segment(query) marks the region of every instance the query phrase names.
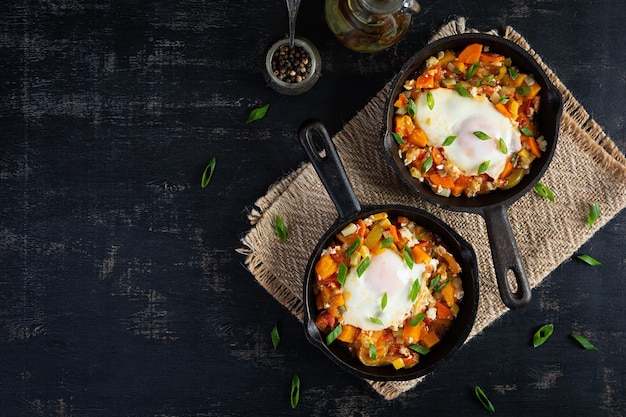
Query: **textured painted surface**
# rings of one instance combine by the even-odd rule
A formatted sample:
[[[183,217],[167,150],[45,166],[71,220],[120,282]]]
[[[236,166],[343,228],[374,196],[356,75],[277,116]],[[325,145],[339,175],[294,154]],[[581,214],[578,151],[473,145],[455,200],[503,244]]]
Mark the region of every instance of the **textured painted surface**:
[[[0,416],[137,416],[344,415],[359,416],[482,413],[472,391],[475,383],[483,387],[501,415],[621,416],[626,408],[624,344],[625,338],[626,215],[622,213],[580,249],[603,262],[601,267],[589,268],[573,260],[562,265],[535,293],[531,306],[504,316],[418,388],[388,403],[363,383],[343,373],[306,342],[301,325],[255,283],[236,252],[253,202],[276,180],[306,160],[294,133],[306,118],[321,118],[333,132],[341,128],[393,75],[437,27],[453,15],[469,16],[469,25],[484,30],[508,24],[523,34],[596,120],[625,152],[626,71],[623,50],[625,9],[619,2],[541,1],[483,3],[476,1],[425,2],[405,41],[379,55],[359,55],[344,49],[331,37],[322,18],[322,1],[303,0],[297,31],[315,42],[322,55],[324,76],[311,92],[299,97],[282,97],[265,88],[258,67],[264,48],[286,31],[286,10],[281,2],[177,1],[4,1],[0,5],[0,354]],[[535,350],[529,345],[533,330],[550,321],[556,325],[550,342]],[[302,380],[301,403],[294,412],[289,405],[290,380],[295,372]],[[204,190],[197,185],[205,165],[215,155],[218,163],[211,184]],[[252,124],[244,123],[250,109],[269,102],[268,117]],[[568,335],[581,332],[598,347],[598,351],[584,352]],[[278,322],[282,343],[274,352],[268,333]]]

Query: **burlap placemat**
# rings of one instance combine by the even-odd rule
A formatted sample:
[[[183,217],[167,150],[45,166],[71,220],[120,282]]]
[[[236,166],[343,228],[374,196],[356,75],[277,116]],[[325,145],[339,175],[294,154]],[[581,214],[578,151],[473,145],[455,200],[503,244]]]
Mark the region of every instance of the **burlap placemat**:
[[[564,96],[564,110],[557,149],[551,165],[541,180],[555,194],[555,201],[551,202],[532,191],[513,204],[509,210],[510,219],[531,287],[535,287],[558,265],[572,256],[577,249],[626,205],[626,158],[518,32],[508,27],[501,36],[515,42],[532,54]],[[310,163],[305,163],[297,170],[273,185],[265,196],[257,200],[250,214],[252,228],[243,239],[247,267],[262,286],[299,319],[303,320],[302,285],[307,261],[317,242],[339,215]],[[400,181],[385,161],[381,151],[379,128],[383,115],[388,83],[333,139],[361,204],[403,204],[425,209],[449,224],[474,246],[479,260],[481,295],[477,318],[468,341],[506,311],[498,293],[485,224],[482,218],[476,214],[453,212],[437,208],[415,197]],[[405,382],[366,382],[387,399],[392,399],[416,386],[422,379]],[[444,25],[430,41],[450,35],[473,31],[465,27],[465,19],[461,18]],[[274,218],[279,214],[288,227],[288,242],[281,245],[274,232]],[[587,215],[593,202],[599,202],[603,214],[591,229],[587,224]]]

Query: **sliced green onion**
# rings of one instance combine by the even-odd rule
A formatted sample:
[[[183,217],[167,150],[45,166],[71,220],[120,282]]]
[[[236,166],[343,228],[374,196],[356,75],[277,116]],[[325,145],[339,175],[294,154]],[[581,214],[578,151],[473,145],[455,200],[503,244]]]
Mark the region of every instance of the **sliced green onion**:
[[[554,202],[554,196],[552,192],[548,187],[543,184],[539,182],[535,184],[534,188],[537,193],[541,196],[547,199],[552,202]]]
[[[401,145],[405,143],[401,135],[397,133],[393,132],[392,131],[392,135],[396,142]]]
[[[587,350],[597,350],[597,348],[584,337],[584,336],[576,334],[572,334],[571,336],[576,340],[577,340],[582,347]]]
[[[299,400],[300,388],[300,380],[297,374],[294,374],[292,380],[291,385],[290,400],[292,409],[295,409],[298,404]]]
[[[216,159],[214,155],[210,160],[205,169],[202,176],[201,181],[201,186],[202,188],[206,188],[210,181],[212,177],[212,176],[215,169],[216,161]]]
[[[503,138],[499,138],[498,144],[499,146],[499,150],[504,154],[508,154],[508,148]]]
[[[357,276],[359,277],[363,276],[362,275],[369,266],[370,264],[370,257],[368,256],[363,260],[357,268]]]
[[[468,80],[475,75],[480,65],[480,62],[476,62],[469,67],[465,77],[466,82]]]
[[[280,340],[280,336],[278,331],[277,324],[275,324],[272,329],[270,333],[271,338],[274,349],[275,350],[276,350],[279,344]]]
[[[370,321],[375,324],[382,325],[383,325],[383,322],[378,318],[374,317],[370,317]]]
[[[525,86],[520,86],[516,88],[516,93],[521,96],[526,96],[530,94],[531,93],[531,89],[529,86],[523,85]]]
[[[408,113],[411,118],[414,118],[417,112],[417,106],[413,99],[409,99],[408,101],[407,108]]]
[[[346,265],[342,262],[340,262],[337,275],[337,281],[340,283],[342,287],[346,285],[345,284],[347,276],[348,269]]]
[[[430,349],[426,348],[426,347],[419,344],[411,344],[407,347],[410,349],[420,354],[424,355],[429,353],[430,351]]]
[[[488,140],[492,138],[487,134],[481,131],[474,131],[473,134],[478,138],[481,140]]]
[[[382,297],[381,302],[381,310],[384,310],[386,306],[388,301],[387,292],[385,292]]]
[[[424,313],[420,313],[413,317],[411,321],[409,323],[410,326],[417,326],[426,316],[426,314]]]
[[[434,96],[432,95],[431,91],[428,91],[426,96],[427,102],[427,104],[430,110],[432,110],[433,109],[435,104],[434,100]]]
[[[486,410],[492,413],[495,413],[495,409],[493,405],[484,392],[478,385],[476,385],[474,390],[476,396]]]
[[[445,281],[441,283],[440,282],[438,286],[434,288],[433,292],[437,293],[442,291],[450,282],[450,279],[449,279]]]
[[[275,226],[274,228],[275,232],[278,237],[280,242],[283,243],[286,241],[287,237],[287,228],[284,222],[280,216],[276,214],[275,221]]]
[[[525,127],[521,127],[520,130],[520,132],[526,136],[534,136],[533,132],[529,130],[529,129]]]
[[[427,158],[424,161],[422,165],[421,170],[422,173],[426,173],[432,166],[433,164],[433,160],[431,155],[429,154]]]
[[[412,269],[415,262],[414,256],[411,250],[407,245],[404,246],[403,254],[404,260],[407,265],[410,269]]]
[[[455,141],[456,137],[457,136],[451,135],[446,138],[443,143],[442,146],[448,146],[452,144]]]
[[[534,333],[533,338],[533,345],[535,348],[540,346],[545,343],[552,334],[554,330],[554,324],[547,324],[542,326]]]
[[[250,113],[245,123],[249,123],[263,118],[266,114],[269,107],[269,104],[267,104],[263,106],[258,108],[253,109]]]
[[[579,255],[578,254],[577,258],[583,261],[592,266],[596,266],[601,265],[601,262],[600,262],[594,258],[589,255],[583,254]]]
[[[329,345],[342,333],[342,325],[340,322],[326,337],[326,344]]]
[[[455,84],[455,88],[458,94],[464,97],[471,97],[471,95],[467,90],[466,88],[459,84]]]
[[[588,226],[591,228],[601,214],[601,212],[600,207],[598,202],[595,202],[590,209],[588,216]]]
[[[512,80],[516,80],[519,74],[517,72],[514,67],[509,67],[509,68],[508,72],[510,77]]]
[[[482,162],[478,169],[478,172],[476,173],[480,174],[484,173],[488,168],[490,163],[490,160],[489,160]]]
[[[480,81],[479,85],[482,86],[490,84],[493,80],[494,78],[494,74],[490,74],[487,76],[482,78]]]
[[[411,302],[415,302],[420,291],[420,285],[419,278],[416,278],[412,285],[409,296]]]
[[[510,97],[508,96],[503,96],[499,99],[499,103],[506,104],[510,99]]]
[[[440,273],[439,275],[438,273],[436,276],[432,278],[429,284],[429,289],[432,291],[438,284],[441,277]]]
[[[393,237],[389,237],[389,238],[384,239],[380,242],[379,247],[381,249],[383,249],[390,246],[393,242]]]
[[[372,343],[370,343],[369,348],[369,356],[370,358],[375,360],[377,358],[377,354],[375,345]]]
[[[361,241],[360,236],[357,236],[354,242],[347,248],[346,252],[346,256],[349,257],[358,249],[361,244]]]

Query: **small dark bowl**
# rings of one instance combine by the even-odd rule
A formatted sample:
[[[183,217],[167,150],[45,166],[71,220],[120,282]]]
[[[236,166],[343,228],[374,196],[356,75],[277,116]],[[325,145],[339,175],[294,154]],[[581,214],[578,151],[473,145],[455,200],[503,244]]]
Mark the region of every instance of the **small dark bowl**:
[[[511,308],[519,308],[525,306],[531,300],[531,293],[507,214],[507,208],[534,187],[549,166],[556,148],[562,109],[562,98],[545,73],[529,53],[514,43],[498,36],[475,33],[470,33],[443,38],[428,45],[411,58],[403,67],[393,81],[383,121],[383,144],[385,157],[404,183],[414,192],[436,206],[455,211],[464,211],[480,214],[486,221],[499,291],[504,304]],[[463,197],[445,197],[435,194],[428,185],[412,177],[399,154],[399,146],[392,136],[395,111],[393,103],[401,91],[406,80],[414,76],[416,72],[422,69],[427,59],[443,50],[461,50],[471,43],[480,43],[489,47],[490,52],[498,53],[510,58],[520,71],[534,76],[536,82],[542,87],[539,94],[541,101],[537,122],[540,133],[544,136],[547,142],[547,148],[541,157],[534,161],[528,174],[524,176],[520,183],[508,190],[495,190],[489,193],[471,198]],[[510,285],[507,276],[509,270],[515,274],[517,288],[514,292]]]
[[[348,180],[341,162],[324,126],[318,122],[306,124],[300,129],[299,137],[325,187],[336,206],[339,217],[320,240],[310,257],[305,273],[304,286],[304,321],[305,333],[309,341],[323,351],[331,360],[350,373],[369,380],[394,381],[415,379],[430,372],[438,365],[444,362],[461,347],[472,329],[478,308],[479,291],[478,267],[475,253],[471,245],[441,220],[420,209],[398,205],[386,205],[361,207],[352,187]],[[315,319],[318,313],[313,291],[316,279],[315,264],[322,252],[335,238],[336,234],[349,224],[359,219],[384,211],[392,217],[403,216],[428,229],[441,238],[444,244],[460,265],[462,269],[461,276],[465,295],[459,305],[459,313],[440,343],[433,347],[429,353],[420,357],[420,362],[412,368],[396,370],[391,366],[377,367],[366,366],[350,354],[338,339],[329,346],[325,343],[325,337],[315,325]]]

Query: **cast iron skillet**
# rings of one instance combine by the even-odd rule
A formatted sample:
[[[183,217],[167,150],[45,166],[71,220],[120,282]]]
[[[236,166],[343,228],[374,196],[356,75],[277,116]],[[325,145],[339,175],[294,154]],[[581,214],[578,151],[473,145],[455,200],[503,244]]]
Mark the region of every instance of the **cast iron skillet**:
[[[316,121],[304,123],[299,132],[299,138],[320,178],[337,209],[339,217],[319,241],[309,260],[305,273],[304,286],[304,324],[306,336],[312,344],[319,348],[338,365],[351,373],[366,379],[387,381],[394,380],[408,380],[424,375],[432,370],[435,365],[442,363],[462,345],[472,328],[478,307],[479,291],[478,270],[476,256],[472,246],[439,219],[419,209],[398,205],[383,205],[362,207],[355,194],[332,142],[323,124]],[[464,297],[459,306],[460,310],[447,334],[428,354],[421,357],[417,365],[409,369],[395,370],[392,366],[378,367],[369,367],[364,365],[356,358],[352,357],[348,350],[337,340],[327,347],[324,336],[315,325],[317,310],[313,290],[316,278],[315,264],[324,248],[328,246],[337,234],[350,223],[385,210],[390,216],[404,216],[425,227],[440,237],[462,268],[461,277],[464,289]]]
[[[492,35],[472,33],[447,37],[429,44],[410,59],[403,67],[393,81],[390,95],[387,100],[383,134],[383,143],[385,157],[401,178],[411,189],[431,203],[450,210],[471,212],[479,214],[485,219],[499,291],[504,304],[510,308],[520,308],[529,303],[531,298],[531,292],[507,214],[507,208],[535,185],[546,170],[555,152],[562,108],[562,97],[530,54],[517,45],[505,39]],[[412,177],[399,155],[399,148],[392,136],[394,116],[394,100],[403,89],[404,82],[422,68],[425,60],[443,50],[453,50],[460,51],[470,43],[480,43],[489,47],[491,52],[498,53],[511,58],[513,62],[522,72],[533,75],[541,87],[540,93],[541,103],[537,121],[540,132],[547,141],[548,147],[541,157],[533,162],[530,172],[514,187],[508,190],[498,190],[471,198],[461,197],[442,197],[433,192],[428,185]],[[507,277],[508,271],[514,273],[517,290],[514,291]]]

